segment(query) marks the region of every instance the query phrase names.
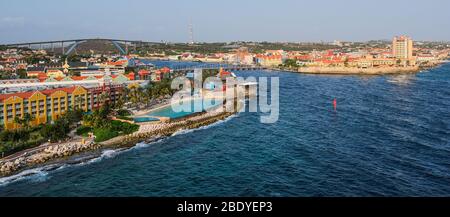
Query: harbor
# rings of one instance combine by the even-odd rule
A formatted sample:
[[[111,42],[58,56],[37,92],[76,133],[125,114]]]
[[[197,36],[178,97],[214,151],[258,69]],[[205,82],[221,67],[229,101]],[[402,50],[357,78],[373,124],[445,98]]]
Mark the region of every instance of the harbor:
[[[321,194],[332,196],[371,195],[402,195],[406,194],[420,196],[431,192],[435,195],[446,195],[450,189],[441,181],[445,179],[446,169],[432,170],[428,162],[438,165],[446,161],[446,139],[448,135],[444,129],[450,121],[446,117],[444,107],[449,106],[446,96],[449,67],[448,63],[439,67],[415,74],[368,77],[345,77],[305,75],[296,73],[281,73],[270,71],[247,71],[237,75],[266,76],[278,73],[282,82],[281,89],[290,89],[289,94],[281,96],[281,119],[274,125],[259,124],[257,113],[244,113],[229,116],[222,121],[195,127],[178,126],[167,132],[171,136],[151,141],[145,134],[161,128],[162,124],[144,124],[136,134],[140,139],[128,137],[129,144],[126,150],[114,148],[98,149],[94,158],[90,157],[72,166],[62,163],[57,170],[49,170],[54,166],[40,167],[24,173],[29,175],[15,177],[15,181],[5,181],[0,188],[0,195],[44,196],[67,195],[101,196],[123,194],[130,196],[187,196],[192,194],[207,196],[220,195],[233,196],[243,194],[288,196],[301,195],[309,196]],[[265,192],[258,188],[248,189],[245,177],[250,177],[253,184],[264,183],[260,188],[271,189]],[[269,183],[280,182],[279,177],[284,184],[294,186],[288,190],[284,190]],[[337,94],[337,111],[335,113],[331,101]],[[382,172],[386,170],[405,171],[402,175]],[[374,177],[378,180],[392,180],[388,182],[367,182]],[[74,185],[80,177],[84,177],[83,185]],[[119,175],[122,185],[118,186],[114,184]],[[407,183],[416,183],[416,188],[409,188]],[[148,186],[149,191],[141,191],[142,185]],[[187,190],[183,193],[179,193],[179,185]],[[233,183],[223,182],[228,179],[239,180]],[[212,192],[203,192],[203,188],[211,188]],[[413,155],[416,161],[407,161]],[[143,180],[140,184],[136,182],[137,178]],[[98,186],[102,186],[103,191],[98,191]],[[222,193],[223,188],[231,189]],[[411,144],[411,139],[419,142]],[[58,189],[66,189],[63,194]],[[340,174],[332,179],[333,174]],[[412,119],[410,114],[416,114]],[[230,175],[224,177],[224,172]],[[350,183],[358,189],[351,187]]]

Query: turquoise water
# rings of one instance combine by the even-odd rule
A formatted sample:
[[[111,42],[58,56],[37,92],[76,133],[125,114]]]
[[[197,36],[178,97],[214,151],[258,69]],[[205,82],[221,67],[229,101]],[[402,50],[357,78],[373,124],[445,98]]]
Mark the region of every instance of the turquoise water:
[[[193,99],[193,100],[184,103],[188,103],[180,106],[174,104],[174,108],[170,105],[150,112],[140,117],[135,118],[136,123],[137,122],[141,122],[147,118],[153,119],[150,117],[168,117],[172,119],[180,118],[183,117],[194,114],[195,113],[206,111],[206,110],[211,109],[219,105],[218,102],[205,103],[200,99]]]
[[[227,120],[201,129],[180,132],[171,137],[149,144],[142,143],[129,150],[106,150],[98,157],[75,164],[60,164],[56,166],[39,168],[8,179],[0,179],[0,196],[450,196],[450,63],[438,68],[417,74],[376,76],[343,76],[307,75],[266,71],[240,72],[241,76],[276,76],[280,78],[280,120],[274,124],[260,124],[260,113],[242,113]],[[337,111],[333,110],[332,101],[337,98]]]
[[[134,119],[135,123],[139,123],[150,122],[159,121],[159,119],[158,118],[146,117],[137,117],[135,118]]]

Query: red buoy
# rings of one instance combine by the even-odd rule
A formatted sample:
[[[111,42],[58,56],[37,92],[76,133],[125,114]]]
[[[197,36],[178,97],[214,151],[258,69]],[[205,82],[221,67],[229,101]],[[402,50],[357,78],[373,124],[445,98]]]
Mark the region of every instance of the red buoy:
[[[336,97],[333,101],[333,105],[335,112],[337,109],[337,102]]]

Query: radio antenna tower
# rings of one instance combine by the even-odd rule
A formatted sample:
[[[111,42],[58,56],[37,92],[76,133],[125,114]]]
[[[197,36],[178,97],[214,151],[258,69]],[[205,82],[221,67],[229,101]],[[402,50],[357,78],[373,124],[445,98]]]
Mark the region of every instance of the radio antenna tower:
[[[190,19],[189,28],[189,33],[190,39],[189,44],[193,45],[194,43],[195,45],[194,37],[194,33],[193,28],[192,19]]]

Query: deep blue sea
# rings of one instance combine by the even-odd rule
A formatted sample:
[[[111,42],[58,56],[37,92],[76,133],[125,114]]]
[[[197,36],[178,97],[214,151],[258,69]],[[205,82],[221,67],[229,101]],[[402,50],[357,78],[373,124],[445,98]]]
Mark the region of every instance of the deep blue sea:
[[[259,122],[260,113],[242,113],[226,120],[197,130],[180,132],[173,136],[151,144],[139,144],[130,150],[106,150],[98,157],[79,164],[52,166],[34,169],[13,177],[0,179],[0,196],[450,196],[450,63],[437,68],[412,75],[366,76],[347,76],[305,75],[293,73],[266,71],[238,72],[242,76],[278,76],[280,80],[280,120],[274,124],[263,124]],[[337,98],[337,111],[333,110],[332,101]]]

